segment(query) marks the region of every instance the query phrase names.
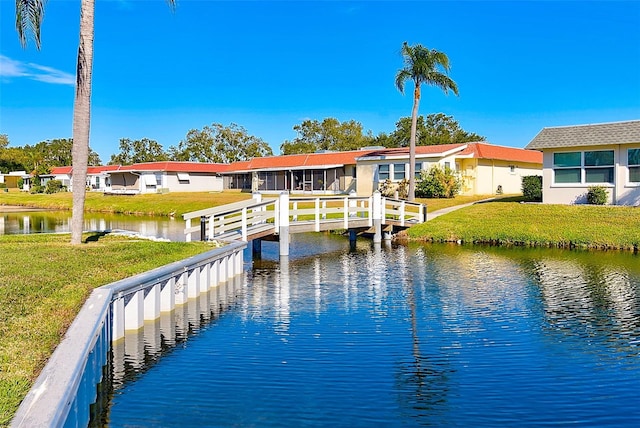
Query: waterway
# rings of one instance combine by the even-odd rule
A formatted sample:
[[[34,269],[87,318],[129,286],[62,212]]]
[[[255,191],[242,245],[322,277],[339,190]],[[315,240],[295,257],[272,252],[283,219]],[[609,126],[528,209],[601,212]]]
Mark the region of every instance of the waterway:
[[[344,237],[323,234],[293,235],[290,258],[279,260],[276,245],[263,243],[262,259],[252,261],[246,253],[247,273],[152,323],[115,345],[107,379],[101,386],[101,398],[94,408],[93,426],[232,427],[513,426],[569,425],[603,427],[640,426],[640,257],[629,253],[443,245],[375,246],[363,238],[352,248]]]
[[[185,241],[184,231],[185,222],[180,218],[141,216],[101,213],[85,213],[84,230],[89,231],[123,230],[133,232],[140,235],[173,241]],[[0,235],[7,234],[62,233],[70,233],[71,215],[70,211],[54,211],[50,210],[36,211],[32,210],[22,211],[3,211],[0,206]]]

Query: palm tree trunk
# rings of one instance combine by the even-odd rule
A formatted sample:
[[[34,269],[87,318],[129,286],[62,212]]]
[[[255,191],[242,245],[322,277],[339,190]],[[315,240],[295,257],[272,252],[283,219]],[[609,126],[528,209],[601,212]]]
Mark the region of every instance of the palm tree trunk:
[[[415,169],[416,147],[417,120],[420,97],[420,88],[418,83],[414,91],[414,100],[412,112],[412,116],[410,136],[409,178],[408,201],[415,201]]]
[[[90,109],[94,29],[94,20],[95,0],[81,0],[80,37],[77,62],[76,89],[74,105],[73,122],[72,171],[72,181],[73,203],[71,227],[71,245],[81,244],[84,221],[84,213],[89,147],[90,121]]]

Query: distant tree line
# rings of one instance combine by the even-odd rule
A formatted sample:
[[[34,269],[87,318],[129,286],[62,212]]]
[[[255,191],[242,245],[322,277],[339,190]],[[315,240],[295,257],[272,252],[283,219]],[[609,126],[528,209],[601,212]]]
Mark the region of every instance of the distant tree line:
[[[5,134],[0,134],[0,173],[7,173],[13,171],[24,171],[38,175],[48,174],[53,167],[62,166],[68,166],[72,164],[72,154],[73,139],[56,139],[43,141],[33,145],[27,145],[20,147],[9,147],[9,137]],[[90,149],[88,164],[92,166],[102,164],[98,154]]]
[[[261,138],[250,135],[244,127],[232,123],[227,127],[217,122],[199,129],[191,129],[179,143],[166,149],[155,140],[147,138],[135,140],[128,138],[119,139],[119,153],[111,155],[108,165],[128,165],[138,163],[164,161],[185,161],[226,163],[273,155],[271,147]],[[328,151],[338,151],[357,150],[364,147],[377,146],[388,148],[407,147],[410,139],[411,117],[402,117],[396,124],[396,129],[389,134],[383,133],[374,136],[371,131],[364,131],[362,124],[354,120],[342,122],[332,117],[321,120],[306,120],[292,127],[298,135],[293,139],[284,141],[279,148],[282,155]],[[55,139],[21,147],[9,147],[9,137],[5,134],[0,134],[0,172],[23,170],[36,175],[48,174],[53,167],[71,165],[71,152],[73,144],[72,139]],[[458,143],[484,140],[483,136],[463,130],[453,117],[440,113],[417,117],[417,145],[428,145]],[[89,165],[102,165],[97,153],[90,149]]]

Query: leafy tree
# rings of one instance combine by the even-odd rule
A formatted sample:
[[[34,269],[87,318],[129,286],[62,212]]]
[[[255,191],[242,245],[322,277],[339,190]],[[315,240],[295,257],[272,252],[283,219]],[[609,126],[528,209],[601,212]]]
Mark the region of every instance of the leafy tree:
[[[291,141],[286,141],[280,146],[281,153],[285,155],[289,154],[312,153],[322,150],[341,151],[355,150],[372,144],[374,139],[371,133],[364,134],[362,125],[358,122],[353,120],[341,122],[334,118],[326,118],[321,122],[314,120],[306,120],[292,128],[299,134],[296,138]]]
[[[181,141],[177,147],[171,147],[169,151],[171,159],[179,161],[190,161],[220,163],[228,163],[250,159],[256,157],[270,156],[273,154],[269,145],[261,139],[248,134],[245,128],[233,123],[227,126],[214,122],[211,126],[205,126],[202,130],[192,129],[187,134],[185,140]]]
[[[415,153],[418,109],[421,95],[420,88],[423,83],[441,88],[446,94],[450,90],[458,95],[457,85],[448,75],[450,67],[447,55],[434,49],[429,49],[419,44],[410,47],[405,41],[401,51],[403,57],[404,67],[397,72],[395,80],[396,86],[403,95],[406,80],[411,80],[414,84],[414,92],[410,138],[409,183],[408,200],[412,202],[415,198]]]
[[[89,154],[90,103],[92,79],[95,0],[81,0],[80,9],[80,38],[78,51],[75,95],[73,113],[73,135],[72,162],[74,173],[72,177],[73,197],[73,202],[71,228],[71,245],[77,245],[81,243],[84,219],[85,191]],[[46,0],[16,0],[16,27],[20,42],[24,48],[27,44],[27,35],[31,34],[38,50],[41,46],[41,28]],[[171,7],[175,8],[175,0],[167,0]]]
[[[442,113],[429,114],[425,120],[424,116],[418,116],[416,126],[416,145],[420,146],[470,142],[475,141],[485,141],[484,137],[477,134],[468,132],[463,130],[453,116],[448,116]],[[410,144],[411,124],[411,117],[402,117],[396,124],[396,129],[389,135],[386,147],[405,147]]]
[[[110,157],[109,165],[129,165],[137,163],[165,161],[169,160],[169,156],[164,150],[161,144],[154,140],[143,138],[140,140],[131,140],[127,138],[121,138],[119,145],[119,153]]]
[[[0,134],[0,173],[7,173],[13,171],[26,169],[21,161],[22,157],[22,152],[16,148],[8,147],[9,143],[9,139],[7,134]]]

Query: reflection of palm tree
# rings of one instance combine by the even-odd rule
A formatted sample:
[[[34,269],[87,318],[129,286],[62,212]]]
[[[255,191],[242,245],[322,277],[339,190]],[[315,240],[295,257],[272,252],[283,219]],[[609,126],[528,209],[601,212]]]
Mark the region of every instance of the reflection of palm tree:
[[[423,356],[420,346],[420,340],[417,307],[417,301],[412,273],[408,268],[409,263],[399,263],[401,270],[400,276],[405,280],[407,302],[410,312],[410,317],[412,340],[412,359],[411,364],[401,368],[400,377],[402,391],[405,398],[402,402],[418,414],[411,416],[432,417],[435,409],[446,400],[448,369],[439,365],[437,356],[431,357]]]

